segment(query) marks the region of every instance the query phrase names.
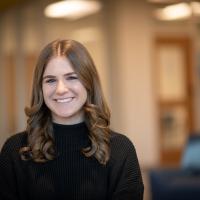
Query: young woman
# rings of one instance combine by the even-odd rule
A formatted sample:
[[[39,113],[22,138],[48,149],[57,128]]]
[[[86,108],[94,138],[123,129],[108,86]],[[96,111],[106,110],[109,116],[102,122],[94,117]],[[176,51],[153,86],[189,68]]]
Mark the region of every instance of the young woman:
[[[9,138],[3,146],[0,156],[0,200],[38,200],[42,199],[55,200],[143,200],[143,183],[136,153],[133,145],[129,139],[123,135],[111,131],[109,127],[110,119],[110,113],[103,96],[99,78],[93,61],[85,47],[78,42],[71,40],[57,40],[48,44],[42,51],[39,57],[35,70],[33,82],[31,105],[25,111],[28,118],[26,131],[17,134]]]

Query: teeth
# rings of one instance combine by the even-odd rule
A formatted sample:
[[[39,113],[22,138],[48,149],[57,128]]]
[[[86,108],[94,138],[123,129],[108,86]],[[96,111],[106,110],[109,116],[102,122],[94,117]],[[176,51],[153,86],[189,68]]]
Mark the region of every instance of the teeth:
[[[59,99],[55,100],[59,103],[66,103],[71,101],[72,100],[72,96],[71,98]]]

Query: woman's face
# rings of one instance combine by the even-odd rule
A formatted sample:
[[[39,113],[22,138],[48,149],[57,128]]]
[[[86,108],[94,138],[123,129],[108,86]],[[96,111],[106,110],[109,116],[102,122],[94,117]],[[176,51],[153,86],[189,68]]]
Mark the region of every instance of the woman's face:
[[[83,107],[86,101],[87,97],[87,93],[86,89],[80,81],[76,73],[73,69],[70,63],[67,58],[58,56],[51,59],[48,63],[45,69],[43,76],[43,80],[42,85],[44,101],[46,105],[51,111],[53,121],[60,124],[75,124],[84,121],[84,114]]]

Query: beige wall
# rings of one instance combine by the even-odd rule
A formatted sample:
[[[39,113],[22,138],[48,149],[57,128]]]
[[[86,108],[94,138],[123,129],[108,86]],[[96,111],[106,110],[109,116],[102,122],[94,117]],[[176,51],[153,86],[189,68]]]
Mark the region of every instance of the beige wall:
[[[156,34],[166,34],[170,29],[170,34],[185,34],[195,36],[198,41],[198,36],[191,24],[181,24],[165,25],[157,23],[151,18],[151,8],[142,0],[104,0],[105,4],[102,12],[91,17],[80,20],[74,22],[65,20],[51,20],[44,17],[42,12],[47,1],[43,0],[29,2],[20,9],[12,9],[1,16],[0,26],[1,56],[10,53],[14,55],[16,59],[15,72],[16,81],[14,87],[17,91],[15,96],[16,106],[16,132],[23,130],[26,122],[25,116],[23,111],[26,103],[28,92],[26,86],[26,75],[27,69],[25,58],[28,55],[33,54],[37,55],[43,46],[50,41],[59,38],[73,38],[85,44],[91,53],[96,63],[102,82],[104,91],[112,112],[112,127],[113,129],[126,135],[132,140],[136,147],[141,165],[144,167],[149,167],[157,164],[159,147],[158,138],[158,126],[154,79],[153,62],[153,40]],[[0,145],[2,145],[6,138],[15,132],[9,132],[9,122],[6,109],[7,96],[2,95],[0,103],[0,118],[1,128]],[[196,124],[196,128],[200,129],[198,124],[199,108],[197,103],[200,95],[196,92],[195,104],[196,112],[195,116]],[[1,94],[3,93],[3,89],[1,85],[4,81],[3,75],[4,67],[3,60],[1,60],[0,77]]]
[[[112,28],[110,31],[110,37],[114,37],[110,45],[114,45],[113,52],[111,69],[112,73],[111,77],[112,93],[112,124],[115,130],[119,131],[127,135],[134,143],[136,147],[140,161],[143,165],[147,166],[155,164],[158,158],[157,151],[158,150],[156,137],[157,133],[156,115],[152,77],[151,65],[152,63],[151,59],[152,43],[152,23],[149,17],[148,9],[142,1],[124,1],[119,1],[114,5],[110,5],[111,14],[110,18],[116,20],[111,20],[110,24]]]

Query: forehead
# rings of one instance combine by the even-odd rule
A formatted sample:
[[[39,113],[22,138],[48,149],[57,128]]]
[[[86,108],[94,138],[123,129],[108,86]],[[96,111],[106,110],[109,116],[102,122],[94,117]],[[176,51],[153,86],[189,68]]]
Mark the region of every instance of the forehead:
[[[64,73],[69,73],[74,72],[74,70],[69,60],[65,57],[60,56],[56,56],[56,57],[51,58],[47,64],[45,68],[43,76],[44,75],[58,75]]]

